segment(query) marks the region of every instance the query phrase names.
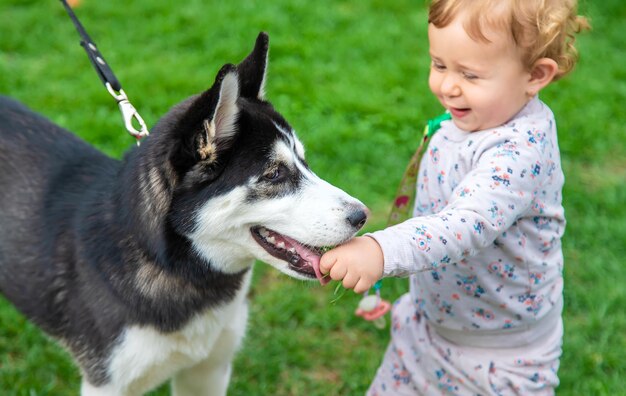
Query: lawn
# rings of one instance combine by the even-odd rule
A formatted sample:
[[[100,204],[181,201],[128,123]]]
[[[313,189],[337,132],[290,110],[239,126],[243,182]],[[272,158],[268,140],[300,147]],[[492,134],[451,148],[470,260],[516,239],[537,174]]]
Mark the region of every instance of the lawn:
[[[381,228],[405,164],[413,151],[424,120],[442,111],[427,89],[428,59],[425,2],[408,0],[316,1],[291,0],[249,1],[83,0],[77,13],[122,82],[123,87],[150,127],[176,102],[209,87],[221,64],[240,61],[250,50],[259,31],[269,32],[271,61],[266,89],[268,98],[292,124],[307,147],[308,162],[317,174],[363,200],[374,212],[366,230]],[[568,225],[564,241],[566,289],[564,353],[560,370],[559,395],[626,395],[626,207],[626,53],[623,42],[626,5],[622,0],[585,1],[580,10],[591,17],[594,31],[579,37],[580,62],[574,74],[546,89],[542,96],[556,114],[566,183],[564,201]],[[348,292],[334,304],[333,288],[292,280],[260,263],[255,266],[248,336],[236,360],[229,395],[363,395],[378,365],[388,339],[388,331],[377,329],[352,315],[359,297]],[[78,42],[76,32],[58,1],[0,0],[0,93],[17,98],[116,158],[135,143],[125,133],[117,107],[101,85]],[[77,395],[81,380],[68,355],[0,298],[0,395]],[[407,290],[407,280],[385,280],[382,293],[391,300]],[[168,395],[165,385],[152,395]]]

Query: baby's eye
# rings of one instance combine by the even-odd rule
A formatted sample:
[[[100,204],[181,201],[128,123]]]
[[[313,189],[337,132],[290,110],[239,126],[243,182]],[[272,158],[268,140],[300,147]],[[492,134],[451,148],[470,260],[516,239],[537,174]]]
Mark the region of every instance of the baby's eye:
[[[447,68],[443,65],[434,61],[432,62],[432,66],[435,70],[442,71],[446,69]]]
[[[478,79],[478,76],[475,75],[471,73],[464,72],[463,75],[464,78],[468,80],[473,80]]]

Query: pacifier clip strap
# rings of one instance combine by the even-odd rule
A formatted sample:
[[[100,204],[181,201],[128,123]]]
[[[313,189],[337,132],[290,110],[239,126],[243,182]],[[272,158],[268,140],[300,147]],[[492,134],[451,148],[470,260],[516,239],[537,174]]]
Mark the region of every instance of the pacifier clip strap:
[[[431,137],[440,129],[442,122],[451,119],[450,113],[445,113],[440,116],[428,121],[425,127],[421,142],[408,164],[402,178],[388,219],[387,226],[390,226],[401,223],[411,217],[415,200],[417,176],[419,170],[419,166],[425,150]],[[355,314],[373,323],[376,327],[382,329],[387,325],[384,316],[391,308],[391,304],[387,301],[381,298],[380,291],[382,284],[382,280],[378,280],[374,285],[375,295],[369,295],[369,290],[365,292],[360,302]]]
[[[411,217],[415,201],[417,175],[419,170],[419,165],[426,149],[430,139],[441,126],[442,122],[451,119],[450,113],[445,113],[440,116],[428,121],[425,127],[421,142],[416,151],[411,158],[406,168],[398,187],[395,199],[391,208],[387,223],[387,226],[397,225]]]

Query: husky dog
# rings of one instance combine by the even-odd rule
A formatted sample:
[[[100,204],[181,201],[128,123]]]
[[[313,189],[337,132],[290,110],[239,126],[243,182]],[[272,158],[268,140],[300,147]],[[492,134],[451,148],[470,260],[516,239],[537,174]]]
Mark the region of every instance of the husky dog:
[[[21,312],[67,348],[80,367],[83,377],[81,395],[140,395],[171,378],[174,395],[225,395],[231,373],[231,362],[245,332],[247,317],[246,296],[256,258],[295,278],[323,280],[319,270],[320,247],[340,244],[352,237],[364,225],[368,211],[362,203],[316,176],[305,163],[303,146],[286,120],[263,98],[268,55],[268,36],[261,32],[252,51],[239,65],[223,65],[210,89],[175,106],[154,127],[151,135],[119,161],[109,158],[53,123],[8,98],[0,98],[0,290]]]

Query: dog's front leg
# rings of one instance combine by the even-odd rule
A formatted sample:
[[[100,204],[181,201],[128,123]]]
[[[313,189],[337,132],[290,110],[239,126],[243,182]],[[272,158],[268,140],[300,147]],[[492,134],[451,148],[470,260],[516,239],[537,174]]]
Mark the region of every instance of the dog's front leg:
[[[231,362],[219,362],[208,359],[192,367],[182,371],[172,379],[172,396],[190,396],[194,395],[203,396],[226,396],[231,373]]]
[[[245,332],[248,313],[247,304],[242,302],[237,313],[229,324],[224,328],[215,342],[214,346],[208,358],[189,368],[180,371],[172,380],[172,396],[225,396],[231,376],[232,362],[236,352],[239,348]]]
[[[81,396],[124,396],[125,394],[116,389],[111,385],[105,385],[100,387],[96,387],[92,385],[84,378],[81,385]]]

